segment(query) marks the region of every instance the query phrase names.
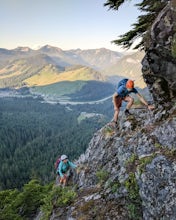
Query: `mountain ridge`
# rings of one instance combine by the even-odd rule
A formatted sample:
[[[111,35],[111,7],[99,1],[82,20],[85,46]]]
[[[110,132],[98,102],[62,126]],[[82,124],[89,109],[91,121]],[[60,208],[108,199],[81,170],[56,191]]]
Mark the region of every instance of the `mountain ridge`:
[[[92,88],[91,84],[93,80],[107,82],[107,86],[109,83],[116,84],[121,77],[126,77],[131,70],[131,66],[125,70],[125,67],[129,66],[124,63],[125,57],[121,53],[117,52],[104,48],[83,50],[79,49],[63,50],[61,48],[55,47],[48,45],[46,45],[37,50],[34,50],[28,47],[18,47],[12,50],[2,49],[0,47],[0,58],[2,58],[0,61],[0,88],[12,87],[18,88],[26,86],[30,88],[33,87],[39,87],[49,85],[56,87],[56,83],[64,81],[76,81],[84,81],[90,84],[90,88]],[[118,76],[115,70],[113,74],[106,74],[104,70],[109,69],[115,68],[116,71],[120,65],[119,60],[122,60],[123,66],[124,75]],[[138,79],[136,85],[142,88],[146,86]],[[72,91],[80,91],[80,86],[78,86],[78,83],[75,83],[75,87]],[[138,78],[139,74],[138,72],[135,77]],[[70,89],[70,84],[64,84],[69,86]],[[137,62],[139,63],[139,59]],[[140,71],[138,67],[138,71]]]
[[[47,63],[62,67],[64,69],[72,66],[79,65],[86,66],[94,69],[104,75],[118,75],[118,68],[115,66],[119,65],[118,62],[123,59],[122,53],[116,52],[105,48],[84,50],[76,49],[67,50],[65,51],[60,48],[51,46],[50,45],[46,45],[37,50],[34,50],[28,47],[18,47],[12,50],[5,49],[0,47],[0,56],[1,60],[0,63],[1,69],[9,68],[9,65],[12,65],[15,60],[22,59],[30,60],[29,61],[33,59],[34,67],[38,61],[38,65],[43,62],[44,58]],[[124,75],[128,74],[128,71],[124,71]],[[113,68],[117,69],[112,74]],[[38,58],[41,56],[41,59]],[[43,56],[43,61],[42,59]]]

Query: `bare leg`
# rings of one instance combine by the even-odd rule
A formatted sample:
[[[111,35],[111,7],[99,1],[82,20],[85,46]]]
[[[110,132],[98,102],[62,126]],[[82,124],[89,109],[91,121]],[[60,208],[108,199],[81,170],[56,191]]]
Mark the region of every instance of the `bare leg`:
[[[67,182],[67,178],[64,178],[63,185],[63,187],[65,187]]]
[[[119,109],[114,109],[114,114],[113,121],[116,122],[117,122],[119,113]]]
[[[120,99],[119,98],[116,92],[113,96],[113,100],[114,110],[114,115],[113,120],[116,124],[117,122],[119,113],[122,100]]]
[[[60,178],[60,183],[64,186],[65,186],[67,181],[67,178],[64,174],[64,176]]]
[[[134,99],[130,96],[126,96],[123,100],[126,102],[128,102],[126,108],[128,111],[130,109],[134,102]]]

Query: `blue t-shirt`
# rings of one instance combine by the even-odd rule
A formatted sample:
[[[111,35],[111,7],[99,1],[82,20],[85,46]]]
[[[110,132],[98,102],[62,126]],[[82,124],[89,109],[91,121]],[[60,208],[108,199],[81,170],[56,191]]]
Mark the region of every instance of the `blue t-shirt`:
[[[117,94],[122,98],[123,98],[130,94],[130,93],[134,93],[137,94],[138,92],[134,87],[132,90],[128,91],[126,87],[126,85],[122,85],[118,88],[117,89]]]
[[[67,163],[65,163],[62,161],[60,162],[57,170],[57,174],[58,172],[60,176],[63,177],[63,174],[67,172],[70,167],[74,168],[78,167],[77,166],[68,160]]]

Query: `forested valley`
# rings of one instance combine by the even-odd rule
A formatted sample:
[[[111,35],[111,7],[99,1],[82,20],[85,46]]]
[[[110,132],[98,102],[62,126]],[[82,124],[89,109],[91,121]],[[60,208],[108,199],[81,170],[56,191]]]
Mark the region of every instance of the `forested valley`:
[[[55,178],[54,162],[60,154],[67,154],[71,160],[75,160],[83,153],[84,153],[93,134],[97,130],[110,120],[113,114],[112,104],[111,99],[101,104],[88,105],[63,106],[59,104],[53,105],[47,103],[43,103],[41,99],[35,99],[31,97],[21,98],[10,98],[0,98],[0,156],[1,160],[0,167],[0,190],[15,188],[19,189],[26,183],[35,178],[41,181],[43,184],[48,183]],[[81,120],[77,120],[81,112],[92,113],[98,113],[93,117],[86,117]]]

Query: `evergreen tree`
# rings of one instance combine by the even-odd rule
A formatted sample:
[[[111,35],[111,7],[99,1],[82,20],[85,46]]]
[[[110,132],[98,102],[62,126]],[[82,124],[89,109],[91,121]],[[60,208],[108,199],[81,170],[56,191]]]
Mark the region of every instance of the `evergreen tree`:
[[[100,128],[108,121],[109,121],[112,114],[111,100],[108,100],[104,103],[97,105],[81,105],[71,106],[72,110],[69,110],[61,105],[51,105],[46,103],[42,103],[38,100],[29,97],[27,98],[0,98],[0,156],[1,160],[0,171],[0,190],[16,188],[20,189],[22,186],[30,180],[35,178],[40,179],[43,183],[47,183],[56,178],[55,177],[54,163],[59,154],[66,154],[72,160],[76,159],[85,151],[92,136],[95,131]],[[103,114],[96,117],[79,119],[80,115],[84,111],[91,113],[93,112]],[[108,113],[110,118],[105,117]]]
[[[120,38],[116,40],[112,41],[114,43],[128,49],[131,47],[135,40],[141,38],[141,41],[133,48],[136,49],[140,49],[147,48],[147,44],[148,32],[150,30],[151,26],[155,19],[162,9],[166,6],[167,2],[168,1],[158,0],[153,1],[151,0],[144,0],[140,3],[134,5],[137,6],[141,12],[145,12],[143,14],[138,17],[138,21],[132,25],[133,29],[119,36]],[[103,5],[109,7],[109,9],[119,10],[120,5],[121,5],[128,0],[107,0],[107,2]]]

